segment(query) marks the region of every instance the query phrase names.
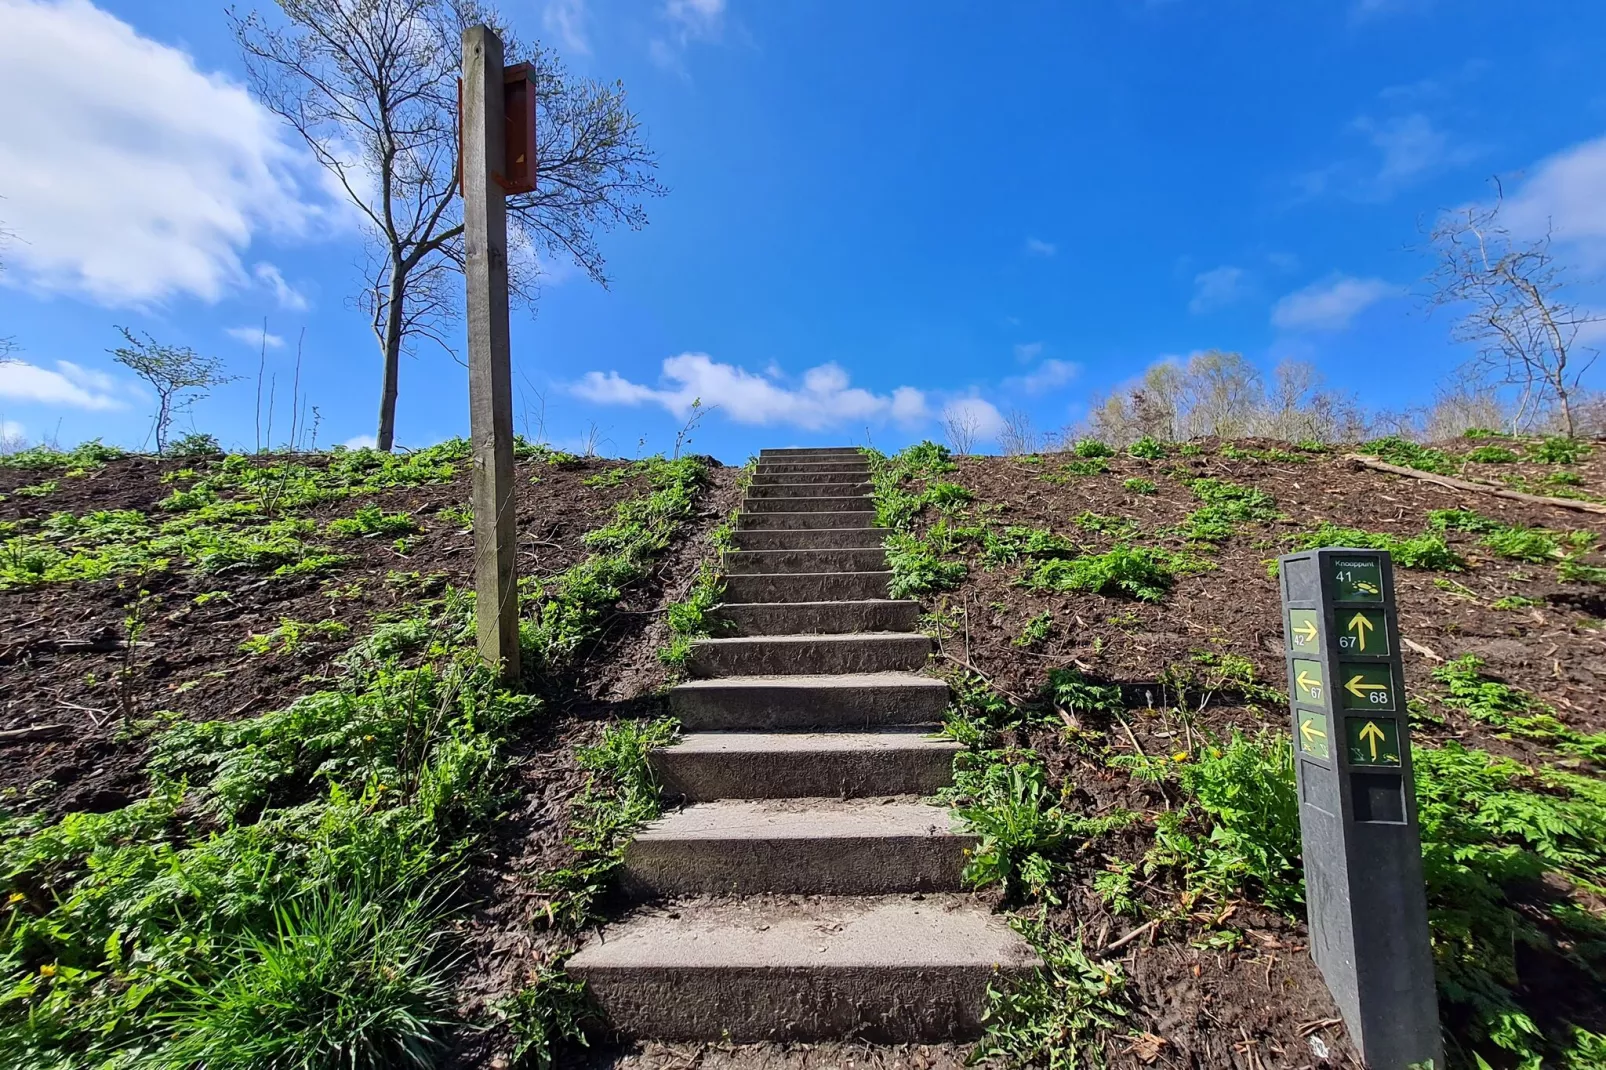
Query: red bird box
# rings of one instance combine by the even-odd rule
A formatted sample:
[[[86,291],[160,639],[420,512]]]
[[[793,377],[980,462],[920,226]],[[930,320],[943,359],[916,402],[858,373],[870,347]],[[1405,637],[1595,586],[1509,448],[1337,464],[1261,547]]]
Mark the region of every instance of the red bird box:
[[[507,196],[532,192],[536,189],[536,95],[532,64],[523,63],[504,67],[504,173],[491,176]],[[463,110],[462,81],[458,78],[458,184],[462,191],[463,137]]]
[[[508,195],[533,192],[536,188],[536,89],[532,64],[522,63],[504,67],[504,108],[506,127],[504,173],[500,184]]]

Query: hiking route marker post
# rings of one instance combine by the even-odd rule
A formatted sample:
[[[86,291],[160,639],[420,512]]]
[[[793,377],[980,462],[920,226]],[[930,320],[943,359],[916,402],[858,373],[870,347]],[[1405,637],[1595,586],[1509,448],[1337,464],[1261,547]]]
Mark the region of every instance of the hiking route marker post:
[[[1279,562],[1312,954],[1366,1064],[1374,1070],[1401,1070],[1428,1063],[1443,1070],[1444,1060],[1428,926],[1390,555],[1382,551],[1328,548],[1280,557]]]

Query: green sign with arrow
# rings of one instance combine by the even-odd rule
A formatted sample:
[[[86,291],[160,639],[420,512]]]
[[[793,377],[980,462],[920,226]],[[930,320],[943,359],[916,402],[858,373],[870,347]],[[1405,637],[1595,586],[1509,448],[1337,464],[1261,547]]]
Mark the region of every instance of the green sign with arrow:
[[[1352,716],[1345,718],[1346,736],[1350,766],[1397,767],[1401,765],[1398,722],[1394,718],[1384,717],[1375,718]]]
[[[1326,693],[1323,666],[1320,662],[1295,659],[1293,663],[1293,671],[1296,702],[1320,705],[1325,701]]]
[[[1344,709],[1363,710],[1392,711],[1397,708],[1391,666],[1387,663],[1374,664],[1350,662],[1340,662],[1338,666],[1338,687]]]
[[[1320,651],[1319,611],[1304,609],[1291,609],[1289,613],[1289,634],[1292,647],[1296,653],[1316,654]]]
[[[1325,760],[1330,757],[1326,715],[1303,710],[1298,713],[1299,724],[1298,737],[1300,750],[1313,756]]]
[[[1338,622],[1341,627],[1338,646],[1344,654],[1362,654],[1376,656],[1383,656],[1391,653],[1385,613],[1380,609],[1361,609],[1351,610],[1346,608],[1338,612]]]

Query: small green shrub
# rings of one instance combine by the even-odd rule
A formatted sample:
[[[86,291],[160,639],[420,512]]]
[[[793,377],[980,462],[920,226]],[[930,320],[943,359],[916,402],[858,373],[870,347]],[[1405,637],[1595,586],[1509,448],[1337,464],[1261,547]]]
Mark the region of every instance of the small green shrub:
[[[1513,736],[1551,747],[1561,753],[1591,760],[1606,766],[1606,733],[1581,733],[1558,719],[1553,708],[1523,690],[1485,675],[1483,660],[1469,653],[1433,669],[1433,678],[1447,689],[1439,698],[1444,705]]]
[[[1024,558],[1044,560],[1074,557],[1079,550],[1069,539],[1045,529],[1020,526],[1008,526],[1001,532],[989,530],[982,537],[982,557],[988,565],[1009,564]]]
[[[1215,478],[1204,478],[1190,481],[1189,488],[1204,505],[1190,514],[1184,521],[1180,532],[1188,539],[1195,542],[1220,543],[1233,535],[1243,524],[1274,521],[1280,518],[1275,499],[1265,491]]]
[[[1319,528],[1290,537],[1295,549],[1304,550],[1330,546],[1383,550],[1390,553],[1395,564],[1403,568],[1433,571],[1465,571],[1466,562],[1452,551],[1440,534],[1433,533],[1404,538],[1324,522]]]
[[[1530,443],[1525,447],[1529,459],[1540,463],[1563,465],[1573,465],[1590,453],[1591,448],[1586,441],[1558,436],[1548,436],[1535,443]]]
[[[1028,572],[1022,581],[1030,588],[1120,595],[1150,602],[1162,601],[1175,581],[1175,571],[1166,556],[1157,551],[1142,547],[1118,546],[1104,553],[1044,561]]]
[[[338,538],[365,537],[393,537],[415,533],[418,529],[417,522],[410,513],[387,513],[381,506],[367,505],[357,509],[352,516],[331,521],[327,526],[328,533]]]
[[[961,562],[943,561],[928,542],[903,533],[895,533],[887,541],[887,563],[893,575],[889,583],[889,596],[894,599],[941,590],[951,589],[959,585],[968,573],[968,566]]]
[[[1464,459],[1469,462],[1491,464],[1508,464],[1517,462],[1520,458],[1516,452],[1503,446],[1488,445],[1479,447],[1469,451],[1464,455]]]
[[[200,457],[221,456],[224,451],[214,435],[190,431],[168,446],[169,455],[179,457]]]
[[[1110,1033],[1122,1028],[1127,1011],[1122,994],[1126,981],[1119,964],[1092,960],[1078,941],[1072,942],[1036,922],[1017,917],[1010,922],[1036,949],[1044,964],[1031,978],[988,987],[988,1004],[982,1018],[986,1032],[968,1059],[970,1063],[996,1062],[1001,1065],[1042,1067],[1046,1070],[1076,1070],[1084,1066],[1103,1067]]]
[[[1145,478],[1134,477],[1123,481],[1123,487],[1130,492],[1139,494],[1148,495],[1156,494],[1158,490],[1157,484],[1153,481]]]
[[[514,1040],[513,1065],[534,1070],[549,1070],[556,1065],[556,1056],[562,1045],[568,1043],[589,1047],[585,1026],[595,1022],[598,1016],[586,997],[584,983],[568,976],[559,966],[541,969],[535,980],[513,995],[497,1003],[494,1012],[505,1021]]]
[[[1446,452],[1430,447],[1426,447],[1398,436],[1389,436],[1364,443],[1361,449],[1388,463],[1434,473],[1448,475],[1456,473],[1461,466],[1455,458]]]
[[[299,655],[328,642],[345,638],[351,632],[348,626],[336,620],[325,620],[317,622],[303,622],[281,617],[279,626],[268,633],[254,633],[240,645],[240,651],[261,655],[271,653]]]
[[[1011,640],[1012,644],[1018,647],[1028,647],[1033,646],[1046,640],[1051,636],[1054,624],[1053,614],[1049,611],[1045,611],[1031,619],[1024,625],[1021,634]]]
[[[1128,453],[1133,457],[1150,460],[1160,460],[1166,455],[1166,447],[1159,441],[1147,435],[1134,442],[1128,449]]]
[[[1099,440],[1091,438],[1083,438],[1075,443],[1072,451],[1078,457],[1086,459],[1097,458],[1107,458],[1116,455],[1114,448]]]

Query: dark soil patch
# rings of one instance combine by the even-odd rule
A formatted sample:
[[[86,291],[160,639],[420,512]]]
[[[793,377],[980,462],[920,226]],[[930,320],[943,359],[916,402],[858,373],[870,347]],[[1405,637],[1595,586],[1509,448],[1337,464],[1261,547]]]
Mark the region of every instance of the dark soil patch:
[[[6,808],[54,813],[114,808],[144,793],[145,734],[166,719],[233,719],[283,707],[314,688],[337,656],[368,631],[376,618],[450,585],[472,586],[472,537],[437,514],[445,507],[466,505],[470,491],[466,464],[450,483],[398,488],[320,505],[300,512],[322,523],[368,505],[412,513],[422,529],[402,555],[388,538],[356,538],[330,544],[354,559],[322,574],[271,578],[244,569],[205,575],[181,566],[137,577],[37,585],[0,594],[0,730],[59,724],[66,732],[55,740],[0,744],[0,791],[9,792]],[[587,487],[585,480],[622,462],[587,460],[568,465],[527,464],[519,469],[520,570],[523,575],[551,575],[584,557],[581,534],[606,522],[616,502],[642,491],[629,480],[610,487]],[[181,464],[131,456],[77,479],[56,477],[62,488],[40,499],[11,498],[0,505],[14,516],[115,508],[151,510],[174,489],[159,476]],[[310,644],[299,654],[241,652],[242,641],[277,628],[283,618],[303,622],[338,621],[350,629],[342,638]],[[116,649],[128,635],[129,614],[137,604],[144,624],[135,650]],[[17,472],[0,470],[14,484]],[[32,513],[15,513],[23,501]]]
[[[1239,655],[1250,662],[1260,683],[1285,688],[1280,593],[1267,565],[1289,550],[1290,536],[1329,522],[1408,538],[1428,530],[1431,509],[1473,509],[1507,524],[1606,534],[1606,517],[1500,499],[1364,469],[1329,454],[1304,463],[1222,458],[1215,443],[1204,443],[1200,455],[1152,460],[1112,456],[1105,474],[1059,477],[1060,455],[1036,462],[990,457],[960,459],[958,471],[943,477],[975,492],[973,514],[992,524],[1048,528],[1090,551],[1104,551],[1120,541],[1195,553],[1212,567],[1180,578],[1161,604],[1080,592],[1033,591],[1019,584],[1025,565],[984,566],[978,554],[966,554],[970,575],[957,589],[923,598],[925,609],[954,621],[938,656],[946,671],[968,664],[1009,695],[1028,701],[1040,693],[1051,669],[1077,667],[1094,680],[1122,684],[1128,723],[1082,723],[1115,751],[1161,755],[1194,750],[1200,729],[1223,737],[1234,728],[1288,730],[1286,704],[1272,700],[1251,705],[1229,688],[1191,691],[1183,698],[1162,685],[1168,665],[1191,669],[1204,680],[1196,655]],[[1360,1065],[1309,952],[1305,926],[1248,902],[1237,902],[1229,919],[1205,914],[1150,930],[1117,949],[1134,1003],[1131,1029],[1163,1039],[1157,1053],[1117,1041],[1107,1054],[1118,1067],[1293,1067]],[[1579,732],[1606,730],[1606,602],[1602,586],[1559,582],[1554,566],[1499,559],[1468,533],[1448,532],[1445,539],[1469,564],[1463,573],[1396,570],[1408,692],[1424,699],[1442,690],[1429,676],[1435,665],[1471,652],[1486,660],[1485,672],[1537,695]],[[1035,730],[1004,741],[1032,746],[1044,756],[1069,805],[1092,815],[1123,806],[1151,817],[1177,803],[1051,731]],[[1244,525],[1217,547],[1191,547],[1168,532],[1201,505],[1186,482],[1206,476],[1271,493],[1285,520]],[[1139,922],[1112,914],[1091,888],[1105,857],[1069,859],[1073,875],[1048,920],[1055,929],[1081,938],[1091,954],[1131,934]],[[1435,744],[1451,738],[1530,763],[1559,764],[1555,753],[1526,742],[1499,738],[1490,727],[1433,704],[1445,723],[1418,730],[1418,738]],[[1523,982],[1527,992],[1567,992],[1570,1020],[1588,1026],[1606,1011],[1601,995],[1554,962],[1524,962]],[[1136,862],[1153,838],[1142,825],[1099,842],[1112,859]],[[1154,879],[1137,885],[1149,915],[1178,906],[1175,891]],[[1606,493],[1600,446],[1576,468],[1590,494]],[[1087,512],[1132,521],[1125,537],[1076,523]],[[1028,622],[1046,612],[1054,623],[1049,639],[1016,645]],[[1238,946],[1213,947],[1208,938],[1226,927],[1243,934]],[[1495,609],[1494,602],[1515,595],[1539,603],[1518,609]],[[1156,483],[1157,493],[1143,494],[1122,486],[1135,476]],[[1169,712],[1180,700],[1196,713],[1190,725]],[[1527,467],[1535,480],[1554,469],[1535,465]]]

